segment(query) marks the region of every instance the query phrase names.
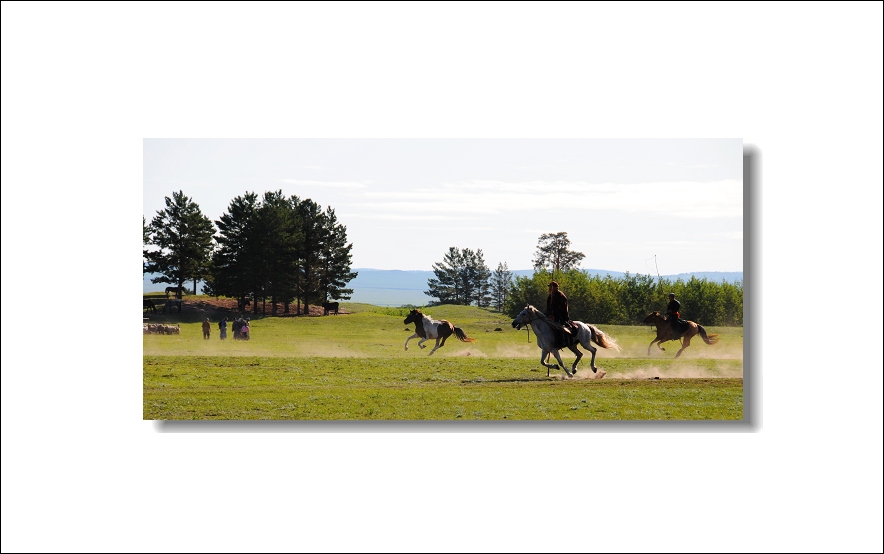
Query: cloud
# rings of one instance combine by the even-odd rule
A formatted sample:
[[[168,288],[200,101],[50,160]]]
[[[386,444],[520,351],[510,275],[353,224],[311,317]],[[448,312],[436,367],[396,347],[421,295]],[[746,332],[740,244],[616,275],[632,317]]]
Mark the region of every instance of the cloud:
[[[698,168],[702,169],[720,167],[715,164],[683,164],[670,162],[666,162],[665,165],[673,167],[682,168],[694,169]]]
[[[281,179],[282,182],[301,187],[312,187],[325,188],[342,189],[357,190],[364,189],[368,186],[366,183],[351,181],[315,181],[307,180],[285,179]]]
[[[457,221],[466,219],[468,218],[449,215],[437,214],[415,213],[392,213],[362,212],[360,213],[342,213],[338,214],[339,218],[345,218],[376,220],[385,221],[413,221],[417,222],[426,221]]]
[[[709,182],[671,182],[627,184],[552,181],[512,182],[472,180],[442,183],[435,187],[418,188],[405,191],[381,191],[365,189],[364,194],[366,208],[373,210],[387,210],[394,207],[399,212],[497,214],[537,211],[600,211],[666,214],[673,217],[700,218],[743,217],[743,186],[740,180]]]

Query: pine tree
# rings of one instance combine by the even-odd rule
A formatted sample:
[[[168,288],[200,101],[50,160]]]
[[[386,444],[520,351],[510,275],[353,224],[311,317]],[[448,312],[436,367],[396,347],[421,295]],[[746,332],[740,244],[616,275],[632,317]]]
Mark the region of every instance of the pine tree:
[[[218,243],[219,247],[213,256],[213,274],[212,293],[217,296],[227,296],[237,298],[242,303],[246,296],[254,292],[254,282],[252,278],[252,269],[257,261],[254,245],[255,241],[259,206],[257,194],[248,192],[242,196],[238,196],[231,201],[226,212],[216,221],[219,231]]]
[[[502,312],[504,307],[513,283],[513,274],[509,270],[506,262],[500,262],[493,273],[491,279],[490,283],[491,294],[495,307],[498,312]]]
[[[353,290],[344,286],[359,274],[351,271],[352,243],[347,243],[346,227],[339,223],[333,209],[328,207],[324,215],[324,230],[320,257],[321,265],[320,288],[324,303],[330,300],[350,300]]]
[[[296,296],[296,283],[299,264],[299,255],[303,247],[303,239],[298,211],[299,199],[295,196],[287,199],[280,190],[274,192],[266,192],[258,211],[258,226],[261,239],[259,262],[261,266],[259,273],[260,281],[260,293],[255,294],[265,303],[269,296],[272,307],[271,312],[276,314],[278,303],[282,302],[288,312],[288,305]]]
[[[488,282],[491,274],[484,260],[482,250],[474,251],[468,248],[460,249],[451,246],[442,261],[433,265],[433,270],[436,277],[428,280],[428,290],[424,292],[429,296],[437,298],[439,304],[452,304],[469,305],[475,302],[479,307],[487,306],[490,302]]]
[[[303,237],[303,247],[300,253],[300,266],[298,274],[297,283],[299,298],[299,314],[301,301],[303,301],[305,311],[309,313],[310,303],[320,295],[321,258],[322,244],[325,235],[324,224],[324,216],[321,206],[310,199],[306,199],[299,204],[298,209]]]
[[[166,209],[158,211],[147,229],[150,235],[150,244],[159,250],[145,250],[144,255],[148,262],[144,271],[160,274],[150,280],[154,283],[168,283],[183,288],[185,280],[191,279],[198,280],[207,270],[212,255],[214,228],[211,220],[202,214],[198,205],[180,191],[165,199]]]
[[[486,307],[490,305],[491,301],[491,295],[490,280],[492,273],[485,262],[482,250],[478,249],[475,256],[474,289],[474,299],[478,307]]]
[[[423,292],[427,295],[437,298],[439,304],[461,304],[462,288],[460,271],[463,266],[463,260],[461,252],[455,247],[450,247],[448,252],[444,256],[443,261],[433,264],[433,271],[437,278],[428,279],[428,290]]]

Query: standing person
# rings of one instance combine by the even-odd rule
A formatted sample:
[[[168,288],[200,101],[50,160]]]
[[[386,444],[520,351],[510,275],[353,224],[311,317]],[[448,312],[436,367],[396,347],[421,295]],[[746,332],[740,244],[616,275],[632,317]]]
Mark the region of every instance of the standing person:
[[[560,343],[566,343],[566,336],[571,334],[568,328],[570,325],[570,320],[567,296],[559,290],[559,284],[555,281],[551,281],[548,286],[549,292],[547,302],[546,315],[551,318],[556,322],[562,325],[561,332],[559,336]]]
[[[233,337],[236,341],[240,339],[240,332],[242,324],[241,318],[239,318],[234,320],[232,324],[233,333]]]
[[[241,334],[244,340],[250,340],[250,318],[245,318],[247,319],[243,322],[243,326],[241,330]]]
[[[204,340],[208,340],[210,337],[211,324],[210,323],[209,318],[206,318],[202,325]]]
[[[676,295],[673,293],[669,293],[669,302],[667,306],[667,311],[669,315],[669,319],[673,334],[677,337],[683,332],[684,325],[680,317],[680,302],[676,299]]]
[[[227,319],[225,315],[219,323],[219,331],[220,333],[219,338],[222,340],[226,339],[227,335]]]

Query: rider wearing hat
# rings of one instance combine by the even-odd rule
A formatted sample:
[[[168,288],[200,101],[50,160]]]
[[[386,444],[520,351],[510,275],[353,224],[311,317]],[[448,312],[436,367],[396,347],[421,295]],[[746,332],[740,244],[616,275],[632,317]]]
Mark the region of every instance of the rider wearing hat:
[[[561,337],[562,342],[565,342],[564,334],[571,334],[568,328],[570,320],[568,305],[568,300],[565,294],[560,291],[557,281],[551,281],[548,286],[549,290],[549,294],[547,301],[546,315],[551,318],[556,322],[563,325],[561,329],[563,333]]]
[[[683,324],[680,318],[680,303],[676,298],[674,293],[669,293],[669,302],[667,306],[667,310],[671,327],[674,334],[679,335],[683,332]]]

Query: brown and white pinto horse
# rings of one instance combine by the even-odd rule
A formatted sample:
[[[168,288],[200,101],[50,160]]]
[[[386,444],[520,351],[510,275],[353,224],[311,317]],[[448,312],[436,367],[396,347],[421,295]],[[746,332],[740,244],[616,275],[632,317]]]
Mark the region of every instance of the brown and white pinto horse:
[[[408,351],[408,342],[414,338],[420,338],[418,345],[421,349],[425,348],[424,342],[431,339],[435,339],[436,343],[434,347],[429,354],[430,356],[438,349],[445,345],[445,341],[449,336],[453,335],[463,342],[474,342],[475,339],[469,338],[461,328],[455,326],[446,320],[436,320],[423,313],[418,309],[412,309],[408,316],[404,319],[404,324],[415,323],[415,333],[407,338],[405,344],[405,350]]]
[[[672,328],[669,319],[662,315],[657,311],[653,311],[642,321],[646,324],[652,324],[656,326],[657,334],[654,340],[651,341],[648,348],[648,356],[652,347],[656,342],[661,351],[665,351],[661,343],[671,340],[679,340],[681,337],[681,348],[674,358],[678,358],[681,354],[690,344],[691,338],[699,334],[705,343],[709,345],[713,345],[717,343],[719,339],[718,334],[707,334],[704,327],[692,321],[686,321],[688,327],[686,331],[680,335],[675,332]]]

